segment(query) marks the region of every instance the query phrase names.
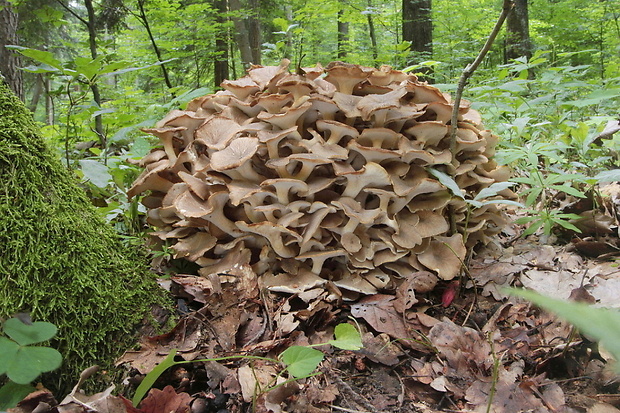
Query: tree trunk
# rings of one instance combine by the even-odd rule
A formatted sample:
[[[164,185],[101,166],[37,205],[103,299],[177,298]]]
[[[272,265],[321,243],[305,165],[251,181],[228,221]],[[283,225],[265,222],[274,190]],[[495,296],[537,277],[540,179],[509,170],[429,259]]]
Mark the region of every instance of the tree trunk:
[[[373,61],[375,65],[378,65],[378,49],[377,42],[376,33],[374,25],[374,20],[372,16],[372,0],[368,0],[368,8],[367,19],[369,31],[370,41],[371,39],[372,51]]]
[[[513,11],[507,16],[506,37],[506,54],[505,58],[506,62],[524,56],[529,60],[532,55],[529,28],[528,5],[527,0],[515,0]]]
[[[89,36],[89,45],[92,59],[96,59],[98,55],[96,39],[96,31],[95,27],[96,22],[93,4],[92,0],[83,0],[88,14],[88,19],[86,23]],[[107,148],[107,140],[104,131],[101,113],[100,115],[95,116],[95,133],[98,135],[100,144],[104,149]],[[93,95],[93,99],[97,105],[101,108],[102,104],[102,100],[99,88],[97,82],[90,81],[89,84]]]
[[[4,76],[7,83],[11,89],[20,99],[24,100],[22,71],[18,68],[21,66],[19,55],[5,48],[6,45],[19,45],[17,33],[18,23],[18,15],[13,9],[10,3],[5,0],[0,0],[0,73]]]
[[[260,25],[260,21],[258,17],[260,12],[260,0],[250,0],[251,13],[247,20],[250,37],[250,44],[252,55],[252,63],[258,65],[262,64],[262,37]]]
[[[58,394],[66,394],[73,385],[72,381],[86,368],[103,361],[109,366],[132,341],[135,326],[148,314],[152,304],[163,302],[165,296],[144,264],[146,258],[123,244],[113,229],[94,208],[70,171],[63,167],[55,150],[50,149],[39,135],[30,113],[4,83],[0,81],[0,212],[0,281],[0,289],[3,293],[0,303],[0,320],[19,312],[30,312],[35,320],[55,323],[62,333],[51,345],[63,353],[63,366],[51,376],[59,381],[48,379],[45,385],[55,387]]]
[[[243,6],[240,0],[229,0],[230,10],[235,12],[233,19],[235,30],[235,37],[240,53],[241,59],[244,69],[248,69],[253,62],[253,56],[250,41],[250,34],[247,26],[247,19],[242,18]]]
[[[433,33],[432,10],[432,0],[402,0],[402,7],[403,12],[402,31],[403,41],[411,42],[410,50],[413,52],[412,59],[407,64],[413,64],[418,63],[423,60],[427,60],[431,58],[433,53]]]
[[[218,10],[216,20],[220,29],[216,35],[214,63],[214,86],[217,90],[223,81],[229,78],[228,63],[228,35],[226,25],[227,1],[225,0],[215,0],[214,4],[216,9]]]
[[[345,59],[348,53],[349,43],[349,22],[344,22],[343,20],[344,12],[341,8],[338,12],[338,18],[337,25],[338,35],[337,40],[338,48],[337,55],[338,59]]]
[[[287,30],[286,37],[286,42],[285,49],[283,55],[284,58],[291,59],[293,54],[293,34],[291,30]],[[289,23],[293,21],[293,10],[291,4],[286,4],[284,7],[286,19]]]

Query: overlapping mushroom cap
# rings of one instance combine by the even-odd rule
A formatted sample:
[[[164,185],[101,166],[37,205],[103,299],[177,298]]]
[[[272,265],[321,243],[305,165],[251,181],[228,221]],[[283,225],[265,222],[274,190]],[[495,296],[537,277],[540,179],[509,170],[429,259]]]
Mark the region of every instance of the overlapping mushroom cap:
[[[143,202],[148,208],[148,221],[158,229],[153,236],[170,243],[176,254],[206,268],[239,247],[251,250],[253,267],[272,290],[298,292],[330,281],[344,293],[372,294],[395,285],[401,278],[417,271],[432,271],[438,279],[449,280],[457,275],[467,248],[500,231],[503,221],[496,205],[486,205],[471,212],[462,198],[456,197],[429,172],[430,168],[452,175],[467,199],[496,182],[507,180],[508,172],[492,160],[497,138],[481,126],[479,114],[465,104],[460,107],[455,154],[450,152],[450,97],[410,75],[385,66],[377,69],[335,62],[325,67],[306,68],[305,74],[290,74],[286,60],[279,67],[253,67],[245,78],[221,84],[225,90],[193,100],[184,111],[173,111],[148,132],[160,138],[162,145],[140,161],[145,170],[132,187],[129,194],[148,193]],[[450,220],[456,221],[458,231],[450,236]]]

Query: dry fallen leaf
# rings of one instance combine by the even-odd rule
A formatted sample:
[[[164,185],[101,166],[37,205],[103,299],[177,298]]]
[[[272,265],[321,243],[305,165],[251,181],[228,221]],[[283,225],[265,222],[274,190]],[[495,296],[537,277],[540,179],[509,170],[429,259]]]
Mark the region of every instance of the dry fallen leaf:
[[[401,339],[409,337],[407,330],[401,315],[395,310],[393,302],[394,296],[388,295],[376,294],[376,295],[365,297],[355,304],[351,305],[351,313],[353,317],[364,318],[376,331],[386,333],[394,338]]]

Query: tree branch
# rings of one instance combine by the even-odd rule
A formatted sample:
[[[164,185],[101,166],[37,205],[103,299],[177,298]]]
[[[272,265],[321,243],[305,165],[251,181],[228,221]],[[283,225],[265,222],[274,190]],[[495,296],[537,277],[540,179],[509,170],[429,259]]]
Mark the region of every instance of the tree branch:
[[[456,137],[458,126],[458,116],[459,108],[463,92],[468,80],[483,60],[487,53],[490,49],[506,18],[514,6],[513,0],[504,0],[502,12],[499,17],[492,31],[487,39],[485,44],[474,61],[470,64],[466,66],[462,73],[458,83],[453,104],[453,109],[451,119],[451,128],[450,149],[454,157],[456,157]]]
[[[75,17],[81,22],[88,27],[89,23],[85,19],[80,16],[74,11],[66,5],[60,0],[56,0],[62,7]]]

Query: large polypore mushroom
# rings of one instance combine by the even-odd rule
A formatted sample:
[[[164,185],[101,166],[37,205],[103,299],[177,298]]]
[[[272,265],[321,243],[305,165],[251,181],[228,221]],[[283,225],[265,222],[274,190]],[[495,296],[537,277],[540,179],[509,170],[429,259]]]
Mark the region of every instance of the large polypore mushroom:
[[[481,190],[508,178],[508,173],[491,159],[498,139],[482,127],[479,114],[464,103],[459,108],[455,154],[450,151],[451,98],[434,87],[418,81],[416,77],[385,66],[377,69],[335,62],[325,67],[306,68],[306,75],[288,73],[288,60],[277,67],[253,67],[243,79],[223,82],[224,91],[191,101],[186,111],[174,111],[147,132],[159,137],[162,144],[140,162],[145,169],[129,193],[151,193],[145,199],[150,223],[160,228],[153,235],[171,244],[177,255],[206,267],[241,247],[251,251],[251,263],[269,288],[278,291],[299,291],[327,283],[349,297],[353,293],[373,294],[382,289],[393,288],[408,273],[431,271],[437,279],[449,280],[457,276],[468,247],[484,242],[502,228],[503,220],[495,203],[476,209],[439,182],[433,169],[452,176],[466,198],[473,199]],[[289,283],[298,277],[295,289],[278,284],[278,280]]]

